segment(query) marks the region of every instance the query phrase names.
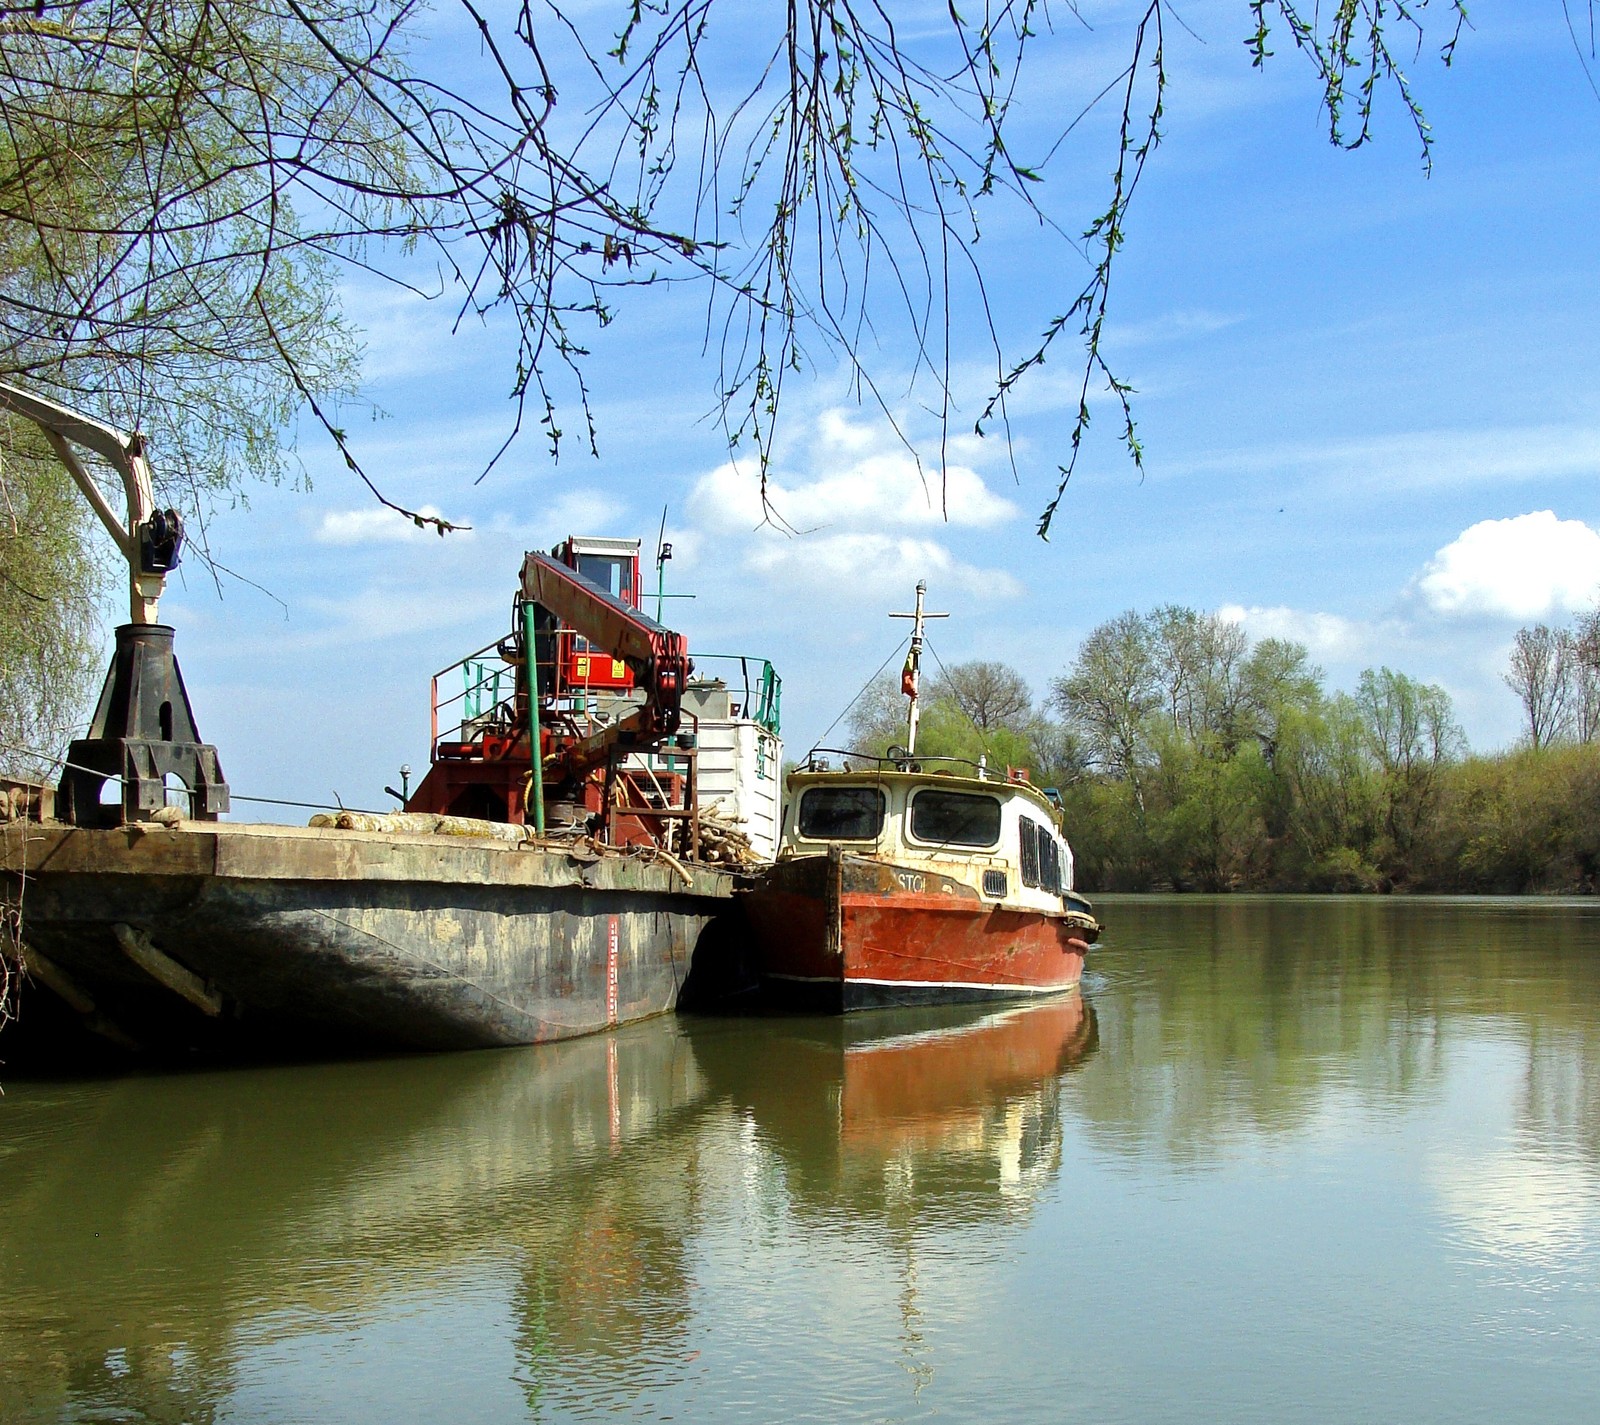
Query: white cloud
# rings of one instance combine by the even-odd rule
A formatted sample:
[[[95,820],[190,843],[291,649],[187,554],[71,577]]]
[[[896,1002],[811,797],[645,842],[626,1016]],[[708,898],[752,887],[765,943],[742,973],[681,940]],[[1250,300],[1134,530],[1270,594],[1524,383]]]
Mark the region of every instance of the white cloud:
[[[403,637],[465,625],[482,618],[485,610],[493,608],[493,593],[465,586],[453,586],[447,591],[389,585],[363,587],[345,596],[304,598],[301,602],[305,610],[322,626],[277,639],[277,652],[333,647],[356,649],[380,640]]]
[[[984,569],[959,559],[934,531],[992,527],[1014,519],[1017,507],[991,491],[974,468],[949,463],[942,487],[937,468],[919,464],[884,420],[864,419],[832,406],[816,414],[804,443],[790,449],[803,467],[797,474],[775,474],[767,483],[771,511],[763,511],[758,474],[752,461],[727,461],[697,480],[686,503],[686,527],[672,531],[676,554],[685,572],[708,560],[749,587],[760,587],[776,621],[820,607],[885,610],[904,604],[918,580],[928,580],[935,600],[988,602],[1016,598],[1023,591],[1017,579],[1002,569]]]
[[[626,506],[608,494],[596,490],[579,489],[566,492],[546,504],[536,505],[526,529],[536,541],[543,543],[562,539],[574,535],[608,535],[624,527],[620,522],[626,513]]]
[[[625,505],[605,492],[586,489],[573,489],[549,498],[531,497],[523,514],[496,513],[486,519],[464,516],[468,527],[449,534],[452,544],[480,535],[533,547],[548,544],[572,534],[610,533],[627,512]],[[420,530],[414,522],[390,508],[376,505],[361,509],[325,511],[320,517],[311,535],[317,544],[347,548],[405,544],[438,537],[432,526]],[[417,511],[424,516],[440,517],[440,508],[426,503]],[[462,511],[454,511],[445,518],[463,520]]]
[[[1285,606],[1270,607],[1227,605],[1218,610],[1220,618],[1243,625],[1252,639],[1277,638],[1303,643],[1315,659],[1340,663],[1358,661],[1371,640],[1371,631],[1366,625],[1336,614],[1298,610]]]
[[[1144,321],[1124,324],[1108,324],[1105,335],[1105,343],[1111,347],[1127,347],[1187,341],[1192,338],[1209,336],[1235,325],[1244,319],[1240,316],[1199,309],[1169,311]]]
[[[1015,518],[1017,506],[990,490],[981,475],[967,465],[947,464],[942,481],[937,467],[919,461],[879,426],[851,420],[841,411],[829,410],[821,414],[806,460],[814,473],[809,477],[775,473],[767,480],[770,513],[762,507],[759,476],[753,461],[729,461],[702,477],[691,492],[688,511],[695,523],[730,533],[754,529],[770,519],[797,531],[950,525],[988,528]]]
[[[1550,509],[1504,519],[1480,521],[1435,554],[1418,580],[1418,587],[1431,609],[1443,615],[1483,614],[1521,619],[1563,614],[1590,604],[1600,589],[1600,533],[1580,520],[1560,520]]]
[[[421,529],[411,520],[388,507],[374,506],[363,509],[324,512],[312,536],[317,543],[344,547],[365,545],[399,543],[421,538],[425,535],[437,536],[433,527]],[[429,517],[440,517],[441,511],[433,505],[422,505],[417,513]],[[471,531],[460,530],[451,537],[458,539],[466,537]]]
[[[435,373],[442,354],[452,341],[452,329],[459,307],[436,295],[432,300],[417,289],[370,281],[348,283],[341,289],[341,305],[362,336],[362,377],[365,382],[396,381]]]
[[[844,533],[833,535],[790,538],[775,537],[758,541],[744,558],[744,568],[770,585],[780,586],[788,599],[804,598],[824,603],[888,607],[890,601],[905,603],[918,580],[925,580],[940,589],[983,602],[1016,598],[1023,592],[1018,580],[1004,571],[983,569],[960,561],[936,541],[872,533]]]

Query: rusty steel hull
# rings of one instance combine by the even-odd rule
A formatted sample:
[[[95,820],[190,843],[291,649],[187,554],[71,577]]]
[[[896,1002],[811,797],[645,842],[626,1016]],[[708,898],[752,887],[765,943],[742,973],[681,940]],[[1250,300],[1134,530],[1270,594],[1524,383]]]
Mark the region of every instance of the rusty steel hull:
[[[1082,942],[1064,916],[985,903],[972,888],[938,874],[874,859],[835,853],[780,862],[763,873],[745,898],[745,910],[757,942],[763,995],[774,1003],[832,1013],[887,1006],[979,1002],[1066,993],[1078,987],[1084,963]]]
[[[11,825],[1,835],[0,889],[21,904],[24,959],[29,966],[18,1018],[0,1041],[0,1056],[14,1064],[47,1040],[77,1030],[99,1043],[156,1056],[263,1057],[384,1050],[443,1050],[563,1040],[674,1009],[703,930],[727,905],[732,888],[728,875],[616,855],[576,859],[557,849],[529,849],[445,836],[187,823],[179,828],[133,827],[105,830]]]

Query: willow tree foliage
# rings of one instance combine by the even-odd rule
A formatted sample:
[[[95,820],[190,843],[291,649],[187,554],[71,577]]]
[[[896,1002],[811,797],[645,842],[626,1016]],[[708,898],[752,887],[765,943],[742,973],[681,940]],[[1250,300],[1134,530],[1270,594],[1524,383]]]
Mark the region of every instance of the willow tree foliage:
[[[91,512],[68,476],[34,432],[0,428],[0,634],[0,767],[39,772],[48,759],[39,755],[63,743],[75,728],[85,691],[93,687],[102,671],[96,600],[108,560]]]
[[[706,283],[717,384],[730,435],[767,450],[785,381],[814,339],[841,351],[873,390],[872,327],[891,306],[901,308],[942,416],[950,418],[950,313],[958,290],[984,298],[985,270],[977,239],[995,205],[1014,204],[1044,220],[1039,272],[1060,280],[1051,232],[1087,255],[1086,282],[1048,293],[1035,342],[1010,353],[993,327],[995,385],[990,414],[1065,330],[1084,338],[1088,377],[1111,377],[1099,357],[1110,273],[1139,176],[1160,138],[1171,10],[1166,0],[1096,9],[1036,0],[987,0],[972,7],[809,0],[748,7],[717,0],[620,0],[616,7],[458,0],[441,19],[463,18],[476,41],[416,60],[431,31],[417,0],[44,0],[0,15],[0,108],[9,147],[0,196],[5,252],[37,278],[0,304],[9,367],[46,379],[78,359],[120,361],[117,421],[146,419],[176,358],[217,355],[184,335],[193,312],[245,321],[237,360],[263,364],[305,399],[327,382],[324,347],[298,347],[272,303],[305,294],[303,310],[337,322],[324,263],[356,263],[404,278],[403,253],[423,249],[448,277],[439,294],[469,314],[504,313],[521,338],[507,385],[558,441],[556,376],[566,372],[582,405],[580,319],[607,322],[630,287],[684,277]],[[1299,0],[1246,0],[1239,28],[1257,65],[1285,43],[1311,60],[1334,143],[1365,143],[1382,90],[1392,89],[1426,148],[1428,135],[1403,64],[1429,43],[1449,61],[1464,14],[1461,0],[1433,0],[1446,22],[1435,35],[1423,24],[1430,0],[1363,0],[1305,11]],[[1103,198],[1050,183],[1065,137],[1097,106],[1108,110],[1112,178]],[[1118,39],[1122,63],[1081,96],[1031,84],[1031,67],[1064,57],[1094,24]]]

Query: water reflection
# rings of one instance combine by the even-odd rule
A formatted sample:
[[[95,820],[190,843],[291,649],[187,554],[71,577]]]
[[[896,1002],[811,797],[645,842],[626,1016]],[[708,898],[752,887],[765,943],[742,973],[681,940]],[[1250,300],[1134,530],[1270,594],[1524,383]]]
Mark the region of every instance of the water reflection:
[[[927,1229],[965,1224],[1005,1215],[1031,1201],[1059,1169],[1061,1158],[1060,1076],[1092,1053],[1098,1041],[1095,1012],[1078,994],[1049,1002],[988,1012],[967,1009],[877,1013],[828,1019],[749,1022],[701,1021],[689,1029],[697,1058],[710,1084],[749,1122],[782,1164],[781,1189],[787,1209],[801,1220],[915,1217]]]
[[[0,1417],[204,1419],[243,1397],[270,1418],[281,1404],[262,1376],[293,1371],[296,1339],[337,1351],[397,1312],[440,1313],[469,1304],[479,1337],[453,1346],[457,1370],[499,1342],[515,1363],[509,1377],[529,1410],[580,1378],[595,1410],[671,1380],[692,1360],[693,1241],[703,1227],[705,1183],[746,1153],[750,1128],[784,1160],[784,1189],[794,1212],[920,1218],[923,1228],[1005,1212],[1034,1195],[1060,1162],[1059,1073],[1094,1047],[1094,1016],[1076,999],[992,1016],[874,1016],[865,1022],[659,1024],[531,1051],[12,1089],[1,1168],[9,1209],[0,1292]]]
[[[1297,1131],[1339,1132],[1375,1114],[1405,1112],[1444,1093],[1453,1051],[1486,1039],[1515,1046],[1511,1062],[1498,1066],[1518,1084],[1517,1115],[1532,1142],[1566,1145],[1600,1165],[1600,906],[1596,903],[1299,897],[1104,898],[1113,934],[1089,984],[1100,1010],[1107,1069],[1080,1082],[1073,1104],[1100,1142],[1116,1151],[1160,1154],[1177,1165],[1205,1166],[1241,1146]]]
[[[540,1050],[120,1081],[92,1087],[13,1086],[0,1168],[9,1208],[0,1281],[0,1419],[78,1417],[98,1408],[154,1420],[208,1418],[251,1372],[250,1353],[307,1329],[347,1333],[394,1301],[487,1292],[506,1296],[516,1316],[510,1328],[532,1369],[543,1353],[584,1351],[616,1363],[639,1359],[646,1338],[667,1350],[689,1314],[684,1239],[694,1220],[692,1174],[685,1173],[706,1091],[685,1040],[668,1025]]]
[[[1565,1418],[1600,1392],[1589,1343],[1600,1331],[1600,905],[1106,898],[1111,932],[1082,997],[991,1013],[966,1009],[814,1020],[657,1022],[610,1036],[526,1051],[67,1084],[13,1083],[0,1103],[0,1420],[547,1420],[604,1416],[988,1419],[1003,1392],[1009,1415],[1055,1420],[1064,1408],[1108,1419]]]

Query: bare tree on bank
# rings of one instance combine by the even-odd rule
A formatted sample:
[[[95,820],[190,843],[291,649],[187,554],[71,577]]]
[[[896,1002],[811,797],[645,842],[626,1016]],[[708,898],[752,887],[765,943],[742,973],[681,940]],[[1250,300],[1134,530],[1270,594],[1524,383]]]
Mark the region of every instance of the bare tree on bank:
[[[1569,696],[1573,735],[1581,743],[1600,741],[1600,607],[1579,615],[1571,635],[1571,655],[1569,661],[1571,688]]]
[[[1517,630],[1507,672],[1502,678],[1521,703],[1530,746],[1537,750],[1566,735],[1571,725],[1570,696],[1573,690],[1574,645],[1571,633],[1542,624]]]
[[[1527,741],[1534,750],[1567,741],[1585,744],[1600,741],[1600,607],[1580,613],[1569,627],[1556,627],[1540,624],[1517,630],[1503,681],[1521,703]]]

